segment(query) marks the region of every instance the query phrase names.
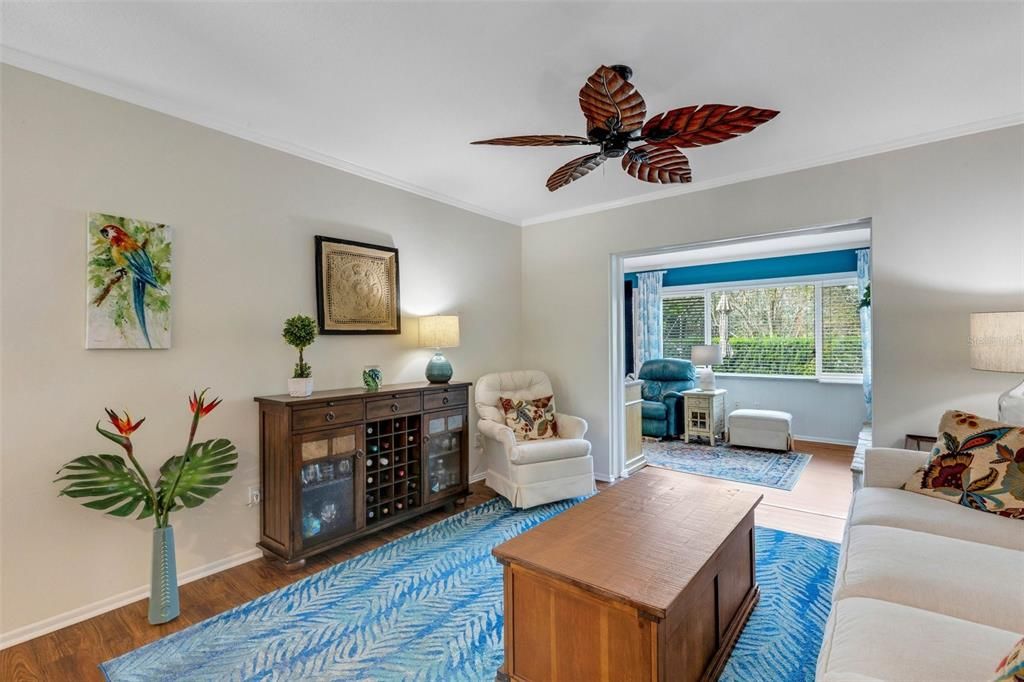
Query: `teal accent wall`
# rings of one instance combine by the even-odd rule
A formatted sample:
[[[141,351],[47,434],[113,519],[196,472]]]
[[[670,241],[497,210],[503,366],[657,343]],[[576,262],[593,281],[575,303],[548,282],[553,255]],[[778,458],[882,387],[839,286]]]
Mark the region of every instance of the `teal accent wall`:
[[[667,269],[663,279],[663,286],[667,287],[757,280],[837,273],[852,273],[857,271],[856,248],[834,251],[700,265]],[[627,273],[625,277],[635,285],[637,281],[636,273]]]

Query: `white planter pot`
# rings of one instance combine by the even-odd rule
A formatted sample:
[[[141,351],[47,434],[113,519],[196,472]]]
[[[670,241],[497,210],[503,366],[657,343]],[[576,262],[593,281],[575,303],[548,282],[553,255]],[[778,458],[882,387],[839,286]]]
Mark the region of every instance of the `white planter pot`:
[[[302,397],[309,396],[313,391],[313,378],[293,378],[288,380],[288,392],[290,396],[297,397]]]

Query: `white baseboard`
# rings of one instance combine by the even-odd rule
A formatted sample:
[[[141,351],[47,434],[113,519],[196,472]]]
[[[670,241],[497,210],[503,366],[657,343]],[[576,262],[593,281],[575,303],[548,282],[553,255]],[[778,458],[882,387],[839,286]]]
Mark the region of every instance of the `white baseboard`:
[[[837,445],[844,445],[854,447],[858,444],[856,440],[849,440],[825,438],[816,436],[812,437],[808,436],[803,436],[795,434],[791,437],[795,440]]]
[[[473,483],[484,480],[486,477],[486,472],[482,472],[472,475],[469,479],[469,483]]]
[[[615,481],[615,478],[605,474],[595,474],[594,476],[595,480],[610,483]]]
[[[149,593],[149,586],[145,585],[112,596],[52,617],[41,620],[5,633],[0,633],[0,649],[4,649],[77,623],[147,597]],[[258,558],[263,555],[259,549],[253,548],[181,573],[178,577],[179,584],[185,584]]]

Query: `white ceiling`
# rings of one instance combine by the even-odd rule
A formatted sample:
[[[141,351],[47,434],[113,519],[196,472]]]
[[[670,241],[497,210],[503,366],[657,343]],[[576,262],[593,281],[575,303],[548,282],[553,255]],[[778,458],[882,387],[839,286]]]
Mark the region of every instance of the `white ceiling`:
[[[2,58],[7,62],[518,224],[707,187],[1024,121],[1024,6],[1019,2],[592,3],[425,2],[415,3],[25,3],[3,2]],[[600,64],[628,63],[651,114],[698,103],[746,104],[781,110],[782,115],[743,138],[689,152],[695,182],[682,188],[652,185],[629,178],[613,163],[552,194],[545,189],[545,179],[558,165],[582,153],[579,148],[505,148],[468,145],[473,139],[527,133],[585,134],[576,94],[587,76]]]
[[[870,227],[861,221],[847,226],[751,239],[732,240],[722,243],[624,258],[624,272],[639,272],[662,268],[670,268],[811,253],[866,247],[870,245],[871,235]]]

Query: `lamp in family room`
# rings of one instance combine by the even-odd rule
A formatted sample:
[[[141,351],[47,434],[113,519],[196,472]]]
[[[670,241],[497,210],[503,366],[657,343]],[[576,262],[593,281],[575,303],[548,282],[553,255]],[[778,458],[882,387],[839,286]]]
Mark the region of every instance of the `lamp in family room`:
[[[723,359],[723,349],[721,345],[693,345],[691,351],[691,361],[695,366],[704,366],[698,373],[699,379],[699,386],[701,390],[709,391],[715,389],[715,377],[713,372],[712,365],[721,363]]]
[[[1024,373],[1024,311],[1012,312],[998,312],[972,313],[970,317],[970,334],[969,341],[972,369],[1012,373]],[[998,420],[1004,423],[1024,426],[1024,380],[1018,385],[1008,390],[998,398]]]
[[[419,318],[419,343],[420,347],[435,349],[435,353],[426,368],[425,375],[429,382],[441,384],[449,382],[453,374],[453,369],[451,364],[441,352],[441,348],[449,348],[458,347],[460,342],[459,323],[458,315],[436,315]]]

